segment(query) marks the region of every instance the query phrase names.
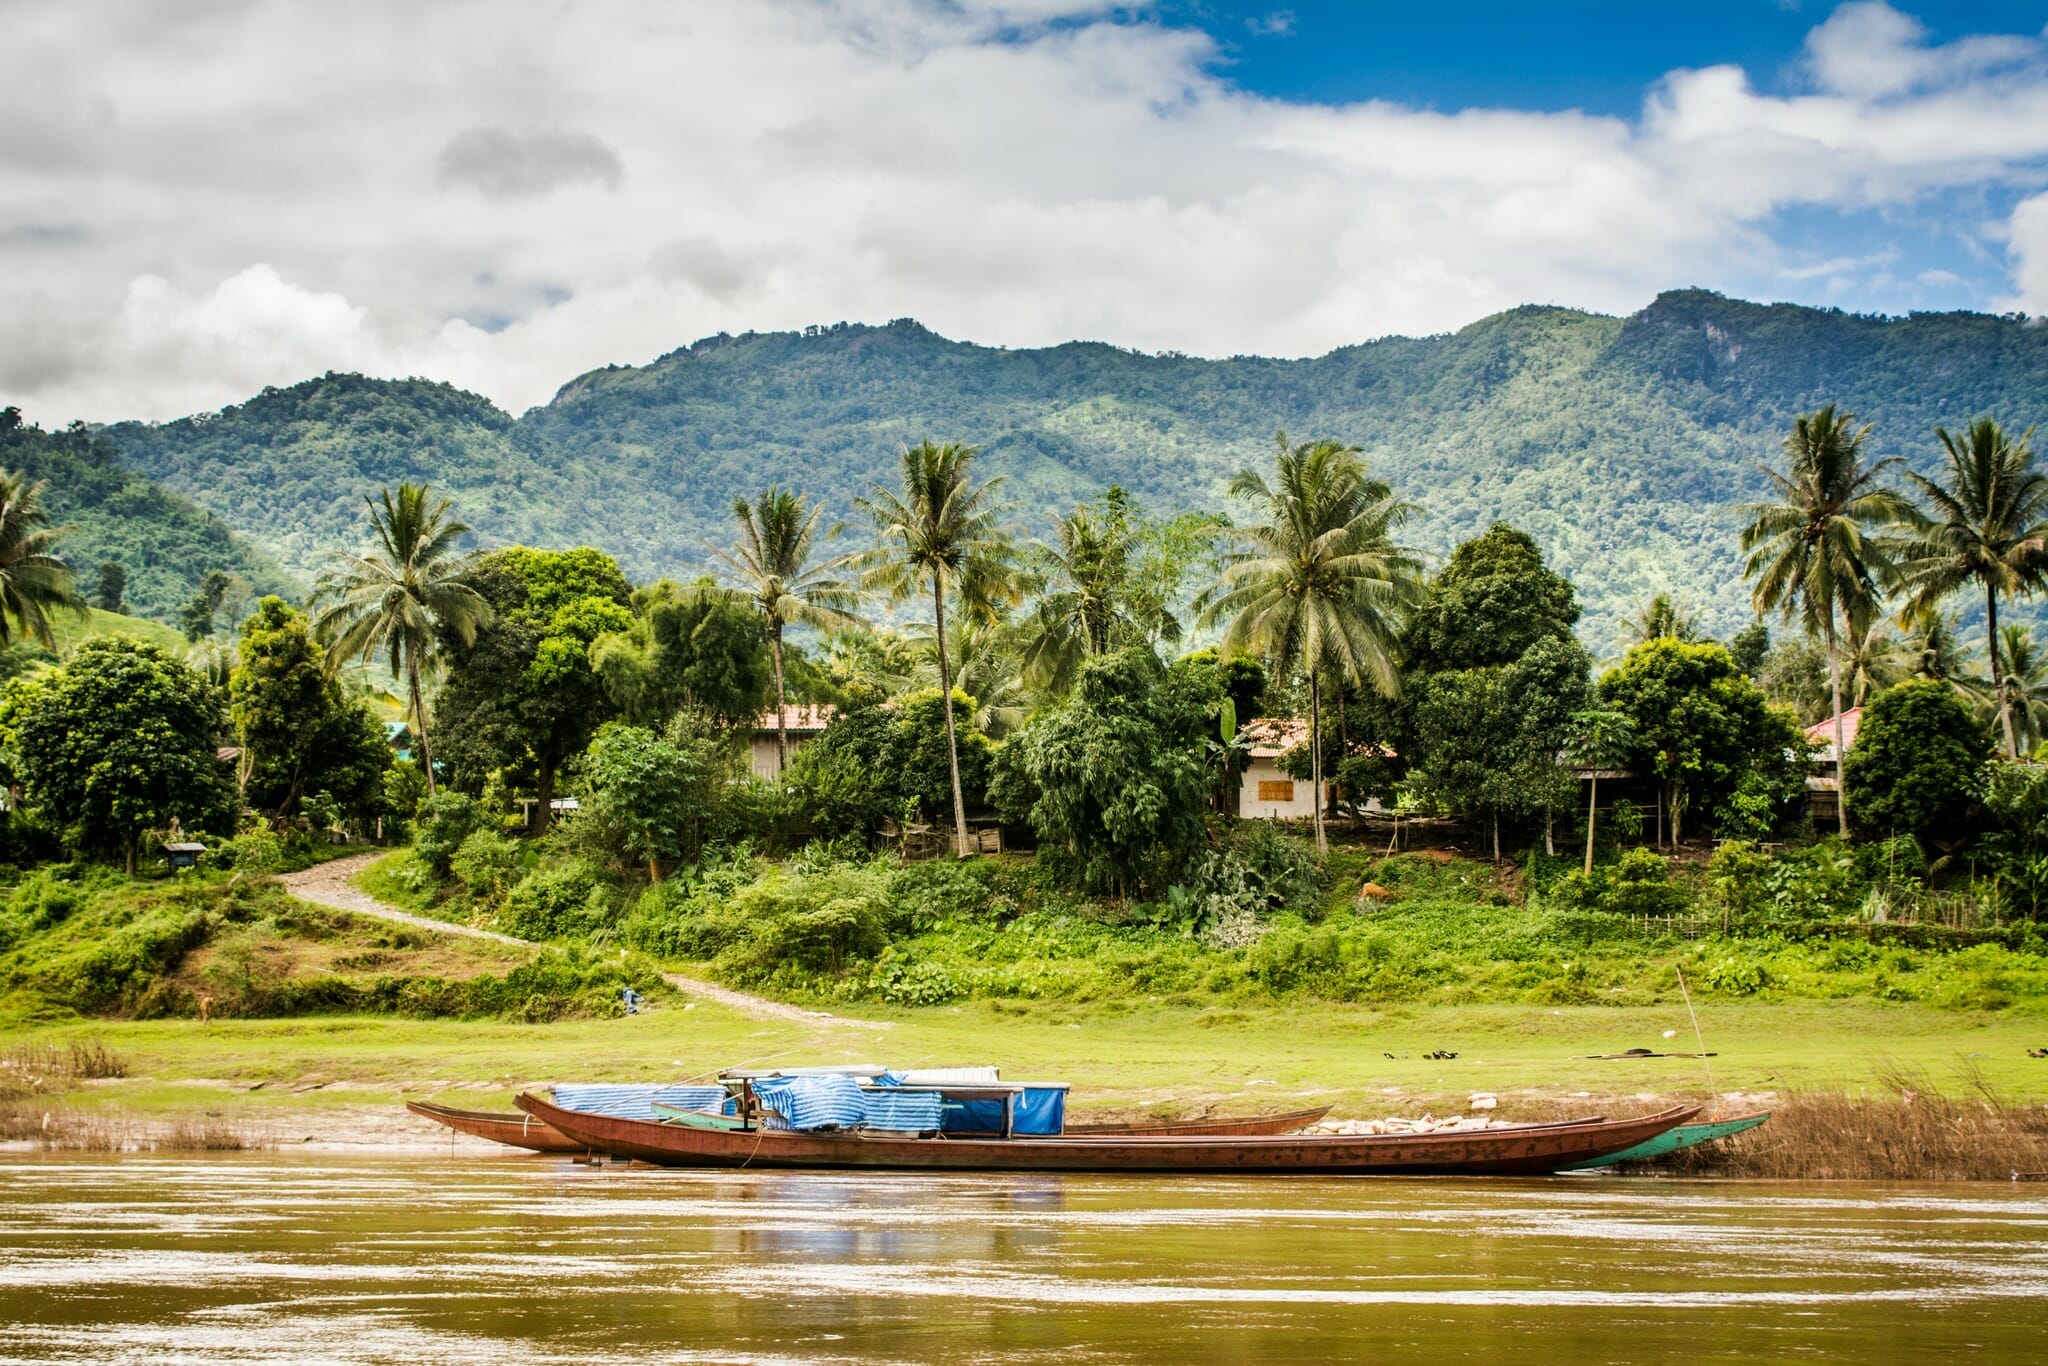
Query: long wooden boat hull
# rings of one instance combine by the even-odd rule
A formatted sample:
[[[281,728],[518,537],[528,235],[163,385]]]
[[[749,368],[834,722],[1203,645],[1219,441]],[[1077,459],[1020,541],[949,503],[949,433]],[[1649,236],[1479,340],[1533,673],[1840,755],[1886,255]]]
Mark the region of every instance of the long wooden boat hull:
[[[1288,1112],[1207,1120],[1121,1123],[1068,1123],[1062,1134],[1077,1137],[1199,1135],[1224,1136],[1249,1136],[1291,1134],[1314,1125],[1328,1115],[1330,1106]]]
[[[1630,1162],[1648,1161],[1677,1151],[1724,1138],[1761,1126],[1770,1118],[1769,1112],[1755,1112],[1740,1116],[1682,1124],[1631,1148],[1576,1164],[1572,1170],[1604,1167]]]
[[[587,1145],[570,1138],[545,1121],[526,1113],[476,1112],[419,1101],[407,1101],[407,1109],[413,1113],[435,1121],[460,1132],[541,1153],[582,1153],[588,1151]]]
[[[1685,1105],[1633,1120],[1534,1125],[1476,1131],[1364,1136],[1124,1136],[988,1139],[899,1137],[770,1130],[728,1132],[566,1111],[533,1094],[520,1094],[516,1105],[593,1150],[667,1166],[772,1169],[899,1169],[953,1171],[1163,1172],[1210,1173],[1520,1175],[1544,1174],[1638,1145],[1694,1117],[1699,1107]]]

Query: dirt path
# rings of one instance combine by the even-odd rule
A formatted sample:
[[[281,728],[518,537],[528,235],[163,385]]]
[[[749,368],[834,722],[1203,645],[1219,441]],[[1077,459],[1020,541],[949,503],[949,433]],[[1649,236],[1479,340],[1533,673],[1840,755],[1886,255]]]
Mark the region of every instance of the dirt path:
[[[535,948],[541,945],[496,932],[413,914],[377,900],[353,885],[352,878],[388,850],[374,850],[331,860],[302,871],[281,875],[279,881],[291,895],[307,902],[434,931]],[[662,972],[663,980],[677,990],[751,1016],[809,1023],[843,1023],[864,1028],[887,1028],[889,1023],[850,1020],[825,1012],[808,1010],[708,983],[676,973]]]

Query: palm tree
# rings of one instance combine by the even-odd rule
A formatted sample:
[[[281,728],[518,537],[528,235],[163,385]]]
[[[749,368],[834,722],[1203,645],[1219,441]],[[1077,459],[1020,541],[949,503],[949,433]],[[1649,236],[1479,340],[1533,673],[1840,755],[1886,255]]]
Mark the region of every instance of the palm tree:
[[[470,528],[452,516],[448,498],[430,507],[428,486],[401,482],[396,491],[383,490],[380,503],[367,499],[379,546],[366,555],[336,555],[336,568],[320,580],[313,597],[315,634],[328,645],[327,668],[336,672],[344,663],[387,655],[394,682],[403,677],[408,690],[410,716],[430,797],[435,790],[422,688],[422,674],[430,670],[435,654],[437,631],[446,631],[467,645],[493,617],[491,606],[464,581],[471,558],[456,554],[456,543]]]
[[[949,650],[955,685],[976,702],[974,722],[990,738],[999,738],[1023,724],[1029,711],[1027,691],[1015,627],[983,612],[963,609],[956,597],[949,637]],[[936,640],[922,642],[932,650],[929,656],[934,683],[937,676]]]
[[[934,610],[934,634],[948,743],[957,855],[970,853],[959,769],[946,631],[946,603],[950,587],[967,602],[984,601],[1000,591],[1008,573],[1012,545],[1000,523],[1005,507],[996,499],[1001,477],[976,485],[970,473],[975,449],[958,443],[936,444],[927,440],[901,454],[901,491],[872,485],[872,496],[855,501],[873,519],[879,544],[858,558],[870,584],[900,603],[929,590]]]
[[[1989,418],[1976,420],[1960,438],[1937,427],[1946,466],[1940,482],[1909,471],[1907,477],[1932,509],[1932,516],[1912,513],[1912,530],[1899,551],[1900,571],[1910,591],[1906,611],[1925,610],[1967,585],[1978,585],[1984,593],[1988,639],[1999,639],[1998,600],[2032,592],[2048,581],[2048,475],[2035,469],[2030,429],[2014,441]],[[2009,756],[2019,755],[2015,726],[2002,685],[2002,664],[1997,649],[1991,651],[1992,682]]]
[[[852,612],[859,602],[855,585],[838,574],[849,561],[845,555],[814,565],[811,561],[823,513],[822,507],[808,507],[802,496],[772,485],[753,503],[737,497],[732,505],[741,541],[729,550],[714,548],[712,553],[742,582],[741,593],[752,601],[766,620],[771,638],[777,711],[778,773],[787,763],[783,634],[788,624],[809,625],[828,631],[849,629],[860,625]],[[839,533],[836,524],[825,532],[828,538]]]
[[[1837,789],[1839,795],[1844,746],[1840,641],[1868,625],[1880,598],[1876,577],[1890,568],[1883,551],[1865,529],[1897,522],[1909,507],[1897,492],[1877,482],[1896,457],[1865,466],[1862,449],[1871,427],[1853,428],[1853,417],[1830,406],[1798,418],[1784,444],[1790,469],[1784,475],[1759,464],[1776,498],[1743,506],[1750,519],[1742,534],[1746,576],[1754,580],[1751,603],[1759,616],[1777,610],[1788,621],[1797,613],[1807,633],[1821,639],[1827,651],[1834,722]],[[1838,801],[1838,826],[1847,833],[1845,801]]]
[[[1328,439],[1295,445],[1281,432],[1272,482],[1251,469],[1242,469],[1229,486],[1231,494],[1259,509],[1260,523],[1232,530],[1239,548],[1229,555],[1201,619],[1206,624],[1228,619],[1219,654],[1246,652],[1266,655],[1280,674],[1305,673],[1311,691],[1311,760],[1317,852],[1328,852],[1323,817],[1320,718],[1321,679],[1326,670],[1393,696],[1399,687],[1393,652],[1399,615],[1420,597],[1421,570],[1414,553],[1393,543],[1392,534],[1418,510],[1395,498],[1387,482],[1370,477],[1357,449]]]
[[[87,605],[75,590],[72,572],[54,550],[62,529],[52,527],[41,500],[48,487],[48,480],[31,482],[23,472],[0,471],[0,650],[11,644],[17,631],[53,651],[56,645],[49,614],[61,608],[84,614]]]
[[[2048,652],[2035,640],[2031,626],[2008,623],[1994,642],[1991,652],[1997,677],[1995,696],[2010,735],[2017,733],[2020,751],[2030,754],[2048,735]]]
[[[1657,593],[1621,624],[1622,637],[1627,644],[1633,645],[1659,639],[1673,639],[1689,643],[1698,641],[1702,635],[1695,616],[1677,605],[1668,593]]]

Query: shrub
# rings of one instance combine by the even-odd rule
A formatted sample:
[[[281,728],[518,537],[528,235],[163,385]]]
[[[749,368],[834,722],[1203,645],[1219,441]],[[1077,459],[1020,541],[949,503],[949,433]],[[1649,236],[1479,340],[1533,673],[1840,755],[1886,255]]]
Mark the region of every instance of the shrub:
[[[1774,860],[1752,841],[1731,840],[1718,847],[1707,866],[1706,884],[1713,901],[1733,918],[1746,919],[1761,915],[1771,906],[1771,877]]]
[[[592,936],[610,927],[616,912],[615,894],[592,867],[578,859],[537,869],[512,887],[497,921],[501,930],[516,937],[537,940]]]
[[[451,874],[453,858],[467,838],[485,824],[475,801],[464,793],[445,790],[420,801],[415,819],[414,848],[436,876],[444,879]]]
[[[1342,962],[1341,940],[1333,930],[1326,928],[1310,929],[1289,926],[1265,935],[1248,951],[1248,968],[1254,978],[1275,994],[1288,991],[1317,977],[1335,972]]]
[[[517,842],[495,831],[480,828],[465,838],[450,861],[452,871],[468,888],[472,896],[487,903],[495,903],[511,886],[517,878],[520,850]]]
[[[1687,900],[1684,889],[1672,884],[1668,862],[1663,857],[1648,849],[1637,848],[1626,851],[1609,875],[1604,901],[1606,911],[1629,916],[1668,916],[1678,914],[1686,908]]]
[[[202,857],[202,866],[223,869],[235,869],[252,874],[275,873],[283,868],[286,860],[284,844],[280,837],[266,826],[259,825],[244,830],[232,838],[213,844]]]

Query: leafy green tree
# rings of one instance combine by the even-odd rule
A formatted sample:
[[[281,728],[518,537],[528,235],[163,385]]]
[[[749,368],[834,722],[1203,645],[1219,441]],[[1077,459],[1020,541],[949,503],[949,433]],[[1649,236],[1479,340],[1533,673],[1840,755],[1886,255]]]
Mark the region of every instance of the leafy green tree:
[[[466,573],[467,586],[482,602],[488,622],[465,641],[452,629],[439,640],[449,664],[436,706],[453,780],[468,790],[479,790],[490,773],[502,770],[511,782],[530,785],[535,797],[534,833],[546,831],[559,776],[567,763],[586,748],[599,726],[615,715],[615,707],[591,659],[598,639],[631,628],[630,587],[612,558],[590,547],[557,552],[512,546],[479,557]]]
[[[1729,643],[1731,656],[1738,667],[1755,682],[1760,680],[1772,647],[1768,625],[1758,617],[1731,637]]]
[[[1588,799],[1583,874],[1591,877],[1595,844],[1599,774],[1603,770],[1614,770],[1627,763],[1635,750],[1635,731],[1630,719],[1621,712],[1590,706],[1570,717],[1564,752],[1568,761],[1591,771]]]
[[[233,581],[225,571],[214,569],[205,574],[193,598],[179,613],[179,624],[188,641],[195,642],[211,637],[215,630],[216,620]]]
[[[91,850],[119,850],[128,873],[135,873],[142,836],[177,821],[193,829],[232,829],[237,805],[234,779],[216,753],[228,727],[223,697],[215,689],[158,647],[117,636],[82,641],[62,668],[13,694],[11,724],[23,800],[66,828],[75,844]]]
[[[1347,680],[1371,683],[1389,697],[1399,690],[1393,653],[1401,616],[1420,596],[1420,568],[1412,553],[1394,543],[1393,533],[1415,513],[1413,505],[1397,500],[1387,482],[1369,477],[1357,449],[1329,439],[1292,444],[1280,432],[1272,482],[1250,469],[1241,470],[1230,485],[1231,495],[1257,508],[1260,522],[1232,530],[1238,549],[1229,555],[1202,617],[1205,624],[1224,621],[1223,653],[1247,652],[1265,657],[1281,677],[1299,673],[1309,680],[1312,789],[1317,795],[1315,825],[1318,854],[1327,853],[1322,796],[1321,678],[1326,670]]]
[[[686,708],[708,712],[729,726],[751,726],[771,691],[775,670],[766,623],[746,597],[704,578],[684,586],[665,579],[632,593],[630,618],[623,628],[599,636],[589,656],[612,703],[628,721],[653,729]]]
[[[849,834],[869,839],[884,820],[903,819],[910,810],[940,821],[950,808],[952,761],[956,755],[961,789],[967,805],[978,808],[986,802],[994,747],[979,727],[974,699],[956,689],[952,699],[956,727],[949,747],[944,703],[936,689],[919,689],[888,704],[866,704],[842,713],[822,735],[796,751],[785,783],[811,832],[830,839]]]
[[[360,702],[347,697],[327,669],[322,648],[312,637],[306,617],[276,597],[265,597],[242,626],[238,663],[228,684],[234,730],[247,758],[246,801],[259,809],[287,819],[297,813],[306,794],[319,792],[350,816],[366,817],[380,804],[384,772],[392,756],[381,730]]]
[[[1746,576],[1753,580],[1752,604],[1759,617],[1777,610],[1788,622],[1797,613],[1807,634],[1823,641],[1828,657],[1838,779],[1844,750],[1840,642],[1876,616],[1880,595],[1876,576],[1891,569],[1881,546],[1866,532],[1908,517],[1911,508],[1898,493],[1878,481],[1897,461],[1894,457],[1865,466],[1862,450],[1871,427],[1854,428],[1854,417],[1829,406],[1798,418],[1785,442],[1789,472],[1782,474],[1759,464],[1770,485],[1774,499],[1745,505],[1742,510],[1750,519],[1741,536]],[[1848,830],[1845,788],[1838,815],[1841,831]]]
[[[423,681],[438,658],[443,639],[467,646],[492,618],[490,605],[466,582],[473,561],[456,550],[469,526],[452,516],[452,502],[445,498],[432,505],[429,487],[404,482],[369,504],[377,547],[366,554],[337,556],[335,569],[321,579],[314,596],[314,632],[327,645],[329,669],[385,655],[394,681],[404,678],[408,701],[408,719],[418,746],[418,762],[430,796],[435,793],[435,777],[428,737]]]
[[[1976,420],[1961,437],[1937,427],[1946,467],[1938,481],[1908,470],[1907,477],[1932,512],[1913,511],[1910,532],[1899,552],[1899,570],[1909,589],[1906,611],[1927,614],[1952,593],[1973,586],[1984,594],[1987,638],[1999,639],[1998,608],[2000,599],[2031,593],[2048,584],[2048,473],[2036,469],[2030,431],[2012,439],[1990,418]],[[2009,757],[2019,756],[2018,735],[2002,680],[2003,664],[1997,649],[1991,650],[1992,688]]]
[[[59,609],[83,612],[85,604],[76,592],[71,572],[55,549],[60,530],[51,526],[42,502],[48,486],[46,481],[31,481],[22,473],[0,470],[0,650],[12,643],[17,632],[50,649],[56,648],[49,615]]]
[[[123,565],[114,561],[105,561],[99,566],[94,604],[104,611],[120,614],[126,611],[125,597],[127,582],[127,572]]]
[[[1547,849],[1551,846],[1552,814],[1575,796],[1576,780],[1562,762],[1570,738],[1572,719],[1591,702],[1590,658],[1576,641],[1546,635],[1538,638],[1510,665],[1443,671],[1422,676],[1415,685],[1412,730],[1416,758],[1409,775],[1416,787],[1472,816],[1484,816],[1491,826],[1495,859],[1499,859],[1501,818],[1543,816]]]
[[[1086,889],[1126,896],[1165,887],[1204,840],[1202,817],[1211,780],[1203,757],[1213,709],[1222,697],[1212,670],[1164,670],[1148,649],[1134,647],[1088,659],[1069,698],[1039,713],[1001,748],[993,795],[1007,818],[1027,820],[1039,838],[1039,855]]]
[[[1984,769],[1992,748],[1986,729],[1949,687],[1918,679],[1881,692],[1865,707],[1856,743],[1849,755],[1845,773],[1859,832],[1874,837],[1910,833],[1923,848],[1957,840],[1970,830],[1983,796]]]
[[[1665,637],[1632,647],[1619,666],[1602,676],[1598,689],[1602,707],[1627,717],[1636,738],[1628,767],[1655,775],[1662,784],[1674,844],[1682,838],[1684,812],[1692,806],[1715,812],[1727,802],[1745,773],[1755,770],[1778,788],[1788,784],[1795,769],[1786,756],[1804,754],[1807,743],[1790,715],[1771,707],[1762,692],[1739,671],[1725,647],[1711,643],[1690,644]]]
[[[580,762],[585,795],[578,825],[615,855],[646,867],[651,882],[661,881],[660,863],[682,855],[682,832],[695,815],[695,775],[684,752],[647,729],[613,722],[600,728]]]
[[[1511,664],[1540,639],[1570,640],[1581,612],[1572,583],[1546,566],[1534,539],[1525,533],[1498,521],[1485,534],[1459,544],[1442,570],[1431,579],[1421,603],[1403,634],[1404,655],[1410,670],[1428,672]]]
[[[783,645],[784,628],[794,623],[828,631],[855,628],[858,595],[855,584],[844,576],[850,558],[843,556],[812,564],[824,508],[807,506],[802,496],[772,485],[752,504],[742,497],[732,504],[741,537],[735,547],[714,552],[751,599],[767,624],[773,657],[778,773],[788,760]],[[825,531],[828,538],[840,530],[836,525]]]
[[[1004,506],[996,500],[1000,477],[975,485],[971,471],[974,448],[954,443],[939,445],[927,440],[902,452],[900,491],[873,484],[870,496],[855,501],[873,520],[879,544],[860,559],[870,582],[900,603],[929,590],[934,612],[934,630],[951,773],[956,852],[963,858],[970,852],[953,707],[953,681],[947,653],[946,602],[950,585],[971,602],[996,596],[996,585],[1011,576],[1011,540],[1000,524]]]

